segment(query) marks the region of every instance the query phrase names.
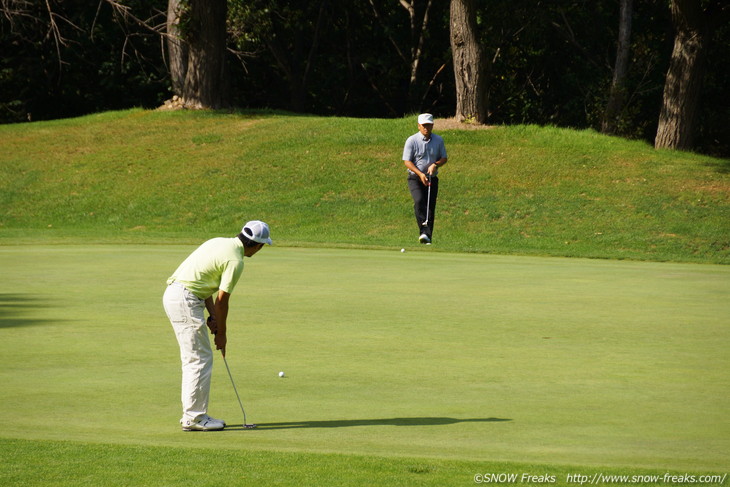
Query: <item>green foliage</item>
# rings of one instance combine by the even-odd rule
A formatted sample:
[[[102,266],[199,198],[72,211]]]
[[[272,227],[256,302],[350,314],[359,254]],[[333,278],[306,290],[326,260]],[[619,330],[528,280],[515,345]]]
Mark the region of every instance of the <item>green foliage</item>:
[[[234,81],[240,88],[233,91],[241,94],[236,104],[246,106],[263,106],[319,114],[345,114],[351,116],[398,116],[411,111],[422,111],[453,102],[453,77],[446,72],[441,75],[435,88],[429,90],[429,83],[441,66],[449,61],[448,2],[434,2],[429,13],[430,21],[416,82],[410,82],[410,53],[416,46],[407,12],[400,3],[380,0],[369,2],[294,2],[287,0],[229,1],[229,34],[237,50],[245,54],[245,73],[241,72]],[[424,4],[415,2],[418,27],[425,12]],[[321,9],[323,22],[318,22]]]
[[[410,79],[410,58],[419,45],[418,35],[427,3],[415,2],[414,24],[401,3],[389,0],[351,2],[274,0],[228,1],[229,74],[235,107],[262,107],[317,114],[397,118],[412,112],[429,111],[443,117],[455,113],[455,85],[451,65],[448,1],[432,2],[415,81]],[[63,42],[55,43],[44,2],[6,2],[1,6],[26,4],[28,12],[0,16],[0,121],[17,122],[31,118],[41,120],[136,106],[155,107],[170,96],[164,42],[151,31],[117,15],[106,2],[83,4],[50,0]],[[497,0],[477,3],[477,17],[483,45],[489,59],[489,121],[493,124],[527,123],[598,129],[605,106],[614,63],[618,26],[618,1],[563,0],[547,2]],[[619,135],[653,142],[673,38],[668,2],[661,0],[635,1],[627,92],[629,98],[622,114]],[[730,45],[728,23],[718,23],[707,57],[708,68],[698,124],[698,151],[728,156],[726,76]],[[136,17],[159,29],[163,29],[167,1],[123,2]]]
[[[81,115],[103,110],[126,108],[133,106],[155,107],[161,104],[167,94],[166,68],[160,57],[160,39],[144,28],[119,21],[112,9],[106,2],[74,2],[51,0],[47,2],[21,2],[23,10],[15,15],[0,15],[0,102],[0,123],[53,119]],[[166,1],[149,2],[134,0],[125,3],[135,14],[152,22],[159,10],[166,8]],[[49,8],[52,12],[57,31],[48,24]],[[13,2],[9,2],[4,6],[13,7]]]
[[[413,117],[393,120],[307,117],[273,113],[154,112],[135,110],[100,114],[72,120],[0,128],[0,239],[28,238],[163,241],[183,235],[187,241],[196,241],[213,233],[228,234],[245,219],[256,217],[270,222],[280,245],[365,246],[399,248],[415,243],[417,235],[401,157],[404,139],[416,131]],[[437,119],[436,131],[445,137],[450,159],[443,173],[436,221],[435,250],[730,263],[730,194],[727,161],[682,153],[656,151],[646,144],[599,135],[594,132],[532,126],[498,127],[486,130],[440,130]]]

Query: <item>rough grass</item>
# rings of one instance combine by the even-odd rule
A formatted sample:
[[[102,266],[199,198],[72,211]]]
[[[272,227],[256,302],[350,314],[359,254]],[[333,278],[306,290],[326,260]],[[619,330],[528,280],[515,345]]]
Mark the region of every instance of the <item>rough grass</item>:
[[[130,110],[59,121],[0,127],[0,240],[168,242],[181,237],[193,242],[212,234],[231,234],[245,219],[258,218],[270,222],[277,244],[400,248],[415,245],[417,236],[401,158],[403,141],[416,130],[412,120],[368,120],[298,116],[254,112],[237,114]],[[730,263],[730,162],[686,153],[657,151],[642,143],[603,136],[593,132],[531,126],[515,126],[478,130],[444,130],[450,161],[442,173],[434,250],[603,258]]]

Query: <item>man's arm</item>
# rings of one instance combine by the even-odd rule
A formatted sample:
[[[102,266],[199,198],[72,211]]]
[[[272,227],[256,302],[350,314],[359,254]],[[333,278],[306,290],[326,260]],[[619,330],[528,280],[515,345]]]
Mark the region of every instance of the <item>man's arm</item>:
[[[446,157],[442,157],[442,158],[436,161],[428,167],[427,172],[431,177],[436,170],[436,169],[446,164],[448,159]]]
[[[428,185],[428,179],[426,175],[417,168],[417,167],[412,161],[408,160],[404,160],[404,162],[405,166],[419,177],[423,185]]]
[[[441,137],[434,135],[433,137],[438,143],[438,153],[440,158],[428,167],[427,171],[430,176],[433,175],[436,170],[447,163],[448,158],[445,146]]]
[[[416,175],[419,177],[423,185],[428,185],[428,181],[427,177],[424,173],[420,171],[416,165],[411,159],[415,156],[415,152],[413,146],[412,137],[409,137],[406,141],[404,147],[402,159],[406,167]]]
[[[217,350],[221,350],[223,355],[225,356],[225,349],[227,341],[226,335],[227,323],[227,318],[229,307],[230,294],[224,291],[219,290],[214,306],[214,317],[216,329],[214,341]]]
[[[208,312],[209,316],[207,320],[207,325],[209,328],[211,333],[215,335],[217,328],[216,324],[215,315],[214,301],[211,295],[205,301],[205,307]]]

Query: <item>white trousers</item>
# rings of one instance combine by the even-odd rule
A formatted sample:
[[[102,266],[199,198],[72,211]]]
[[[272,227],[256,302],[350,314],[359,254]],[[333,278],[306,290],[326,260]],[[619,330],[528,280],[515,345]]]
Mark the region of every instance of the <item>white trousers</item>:
[[[188,420],[194,421],[207,413],[213,363],[213,354],[204,315],[205,302],[179,283],[173,283],[167,287],[163,297],[163,306],[175,332],[180,349],[180,355],[182,366],[182,384],[181,397],[183,413],[181,423]]]

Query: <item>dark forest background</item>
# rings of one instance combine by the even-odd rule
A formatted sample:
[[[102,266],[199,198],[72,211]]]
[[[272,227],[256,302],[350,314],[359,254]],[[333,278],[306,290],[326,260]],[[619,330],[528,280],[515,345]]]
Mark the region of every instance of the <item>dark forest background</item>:
[[[228,0],[227,11],[226,87],[226,105],[235,108],[267,108],[322,115],[387,118],[428,111],[439,117],[454,116],[456,97],[449,28],[449,1],[341,0]],[[165,34],[168,0],[130,0],[125,2],[66,0],[31,1],[0,0],[0,123],[10,123],[71,117],[99,111],[137,107],[156,108],[173,96]],[[478,38],[488,60],[486,90],[488,124],[550,124],[564,127],[601,129],[601,119],[606,108],[615,63],[619,20],[620,0],[476,0]],[[668,0],[633,1],[630,49],[625,102],[621,109],[616,135],[654,142],[675,33]],[[694,150],[718,156],[730,155],[728,77],[730,70],[730,26],[724,21],[714,29],[707,51]]]

